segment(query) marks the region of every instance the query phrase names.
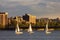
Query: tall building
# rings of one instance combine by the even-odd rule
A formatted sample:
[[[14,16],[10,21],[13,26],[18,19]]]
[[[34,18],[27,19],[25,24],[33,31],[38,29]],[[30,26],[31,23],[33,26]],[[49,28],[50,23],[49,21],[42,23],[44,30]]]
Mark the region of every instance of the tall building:
[[[36,21],[36,16],[30,15],[31,14],[26,14],[24,15],[23,16],[23,20],[27,21],[25,22],[34,23],[35,25]]]
[[[8,14],[7,12],[0,12],[0,28],[5,28],[6,25],[8,25],[8,16],[7,18]]]

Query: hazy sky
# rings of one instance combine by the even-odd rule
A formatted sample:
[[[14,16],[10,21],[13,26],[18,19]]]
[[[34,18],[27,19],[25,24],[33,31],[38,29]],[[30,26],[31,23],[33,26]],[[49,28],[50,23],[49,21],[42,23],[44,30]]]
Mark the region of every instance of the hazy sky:
[[[46,17],[53,18],[60,17],[60,0],[0,0],[0,11],[4,11],[9,13],[9,16],[13,16],[20,15],[21,16],[25,14],[25,13],[29,13],[38,17]]]

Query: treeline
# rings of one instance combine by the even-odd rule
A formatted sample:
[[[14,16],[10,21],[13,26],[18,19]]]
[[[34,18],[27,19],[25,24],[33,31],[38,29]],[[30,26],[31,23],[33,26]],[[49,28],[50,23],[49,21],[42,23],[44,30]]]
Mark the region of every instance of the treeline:
[[[32,27],[35,28],[45,28],[46,26],[46,22],[42,21],[43,22],[36,22],[36,24],[31,23]],[[60,20],[59,22],[57,21],[51,21],[53,22],[48,22],[49,29],[50,28],[60,28]],[[20,22],[22,23],[19,23],[19,27],[22,28],[28,28],[29,27],[29,23],[24,22]],[[16,28],[16,21],[12,21],[11,24],[8,25],[9,28]]]

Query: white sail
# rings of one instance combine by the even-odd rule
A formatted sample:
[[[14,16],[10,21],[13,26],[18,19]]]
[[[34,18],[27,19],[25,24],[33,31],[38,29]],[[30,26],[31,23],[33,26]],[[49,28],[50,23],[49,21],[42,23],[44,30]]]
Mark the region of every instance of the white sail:
[[[15,27],[17,27],[15,31],[16,34],[20,34],[24,33],[20,31],[18,23],[17,26]]]
[[[33,33],[32,28],[30,23],[28,30],[29,33]]]
[[[52,32],[49,32],[48,27],[48,23],[47,21],[46,28],[46,34],[50,34]]]
[[[19,33],[20,30],[18,24],[17,25],[17,30]]]
[[[46,28],[46,33],[48,30],[48,23],[47,21]]]

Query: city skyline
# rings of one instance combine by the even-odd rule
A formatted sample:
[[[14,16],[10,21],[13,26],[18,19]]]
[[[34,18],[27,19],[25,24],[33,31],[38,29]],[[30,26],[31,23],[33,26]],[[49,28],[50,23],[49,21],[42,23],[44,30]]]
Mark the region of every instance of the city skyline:
[[[36,16],[41,18],[41,17],[45,18],[43,17],[52,18],[58,18],[56,17],[60,18],[60,0],[0,0],[0,11],[8,12],[9,14],[9,16],[17,16],[15,15],[21,16],[25,14],[26,13],[28,13],[29,15],[29,13]]]

